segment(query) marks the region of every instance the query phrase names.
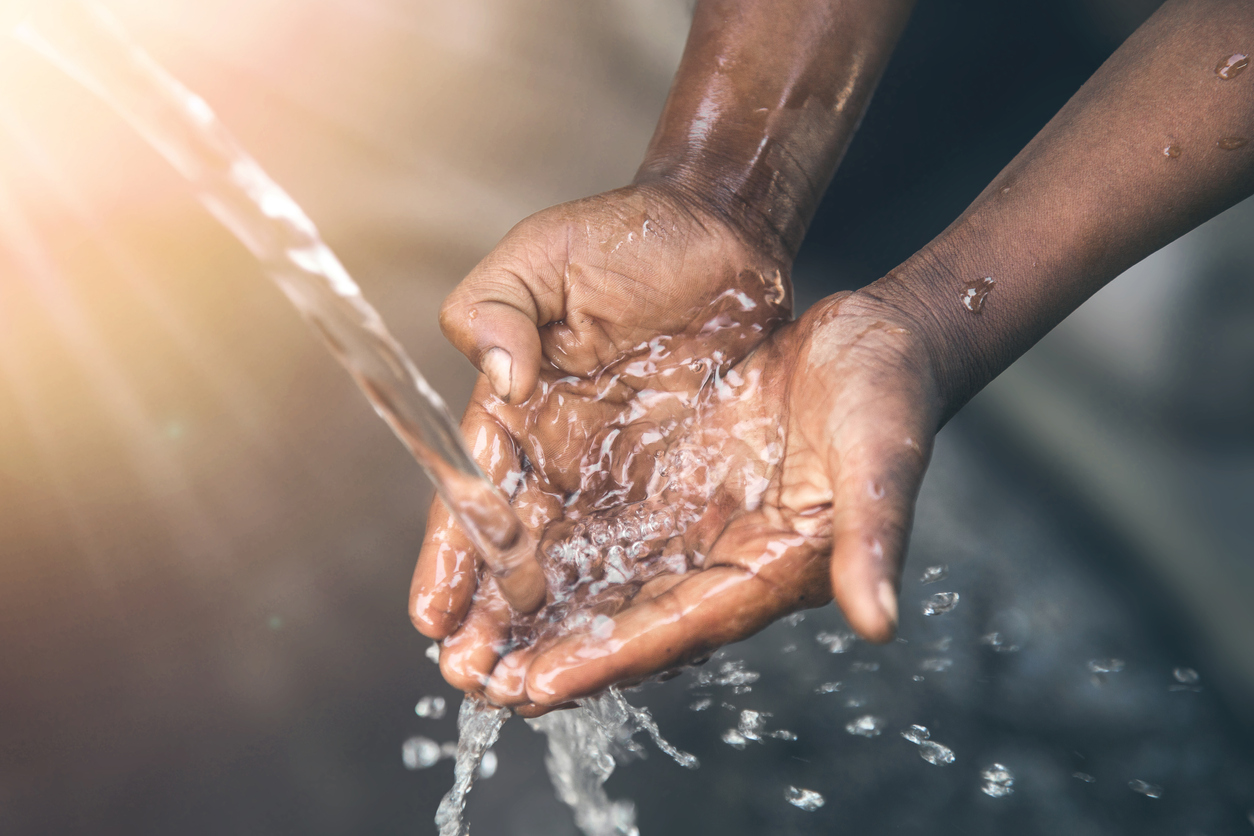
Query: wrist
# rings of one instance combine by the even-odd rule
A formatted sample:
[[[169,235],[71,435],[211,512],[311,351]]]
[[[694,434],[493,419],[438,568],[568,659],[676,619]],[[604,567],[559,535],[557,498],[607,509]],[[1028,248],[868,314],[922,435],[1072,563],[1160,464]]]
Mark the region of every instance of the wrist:
[[[811,201],[797,195],[785,177],[776,175],[771,183],[764,183],[763,167],[736,158],[735,154],[704,149],[701,153],[671,158],[648,158],[641,166],[634,181],[637,185],[661,188],[690,210],[720,223],[732,231],[742,243],[769,259],[787,265],[792,264],[818,199],[816,195]]]

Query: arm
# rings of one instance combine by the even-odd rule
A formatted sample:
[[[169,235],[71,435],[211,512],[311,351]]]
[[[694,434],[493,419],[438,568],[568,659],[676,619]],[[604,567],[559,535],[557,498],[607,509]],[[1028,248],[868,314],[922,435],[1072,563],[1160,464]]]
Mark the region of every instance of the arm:
[[[1164,5],[1103,66],[951,226],[915,256],[869,290],[919,319],[934,359],[947,418],[1099,288],[1137,261],[1254,192],[1254,107],[1254,73],[1241,69],[1254,51],[1254,5],[1236,0],[1175,0]],[[959,301],[969,283],[986,277],[995,280],[979,315],[974,315]]]

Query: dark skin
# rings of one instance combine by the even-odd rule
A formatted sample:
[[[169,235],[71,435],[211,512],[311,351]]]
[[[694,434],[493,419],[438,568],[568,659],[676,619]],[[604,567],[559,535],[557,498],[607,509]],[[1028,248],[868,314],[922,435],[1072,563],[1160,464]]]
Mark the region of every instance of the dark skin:
[[[827,299],[798,322],[736,341],[724,365],[759,383],[731,404],[694,408],[703,427],[743,427],[746,415],[768,415],[743,448],[711,450],[711,461],[742,460],[762,470],[761,495],[731,480],[710,495],[728,500],[702,504],[690,547],[703,563],[657,575],[613,601],[598,629],[540,636],[525,647],[509,644],[511,614],[488,582],[473,595],[477,577],[455,532],[435,513],[414,580],[414,621],[426,634],[446,639],[441,668],[453,684],[530,713],[702,657],[715,647],[761,630],[770,620],[834,597],[859,635],[877,642],[890,639],[896,626],[896,591],[916,497],[936,430],[991,379],[1123,269],[1254,191],[1254,77],[1237,57],[1254,47],[1254,6],[1240,2],[1168,2],[1128,40],[953,225],[893,273],[854,294]],[[446,304],[446,332],[487,374],[464,424],[471,435],[492,432],[505,449],[513,426],[485,380],[501,381],[481,359],[486,346],[508,344],[515,358],[539,356],[535,376],[549,367],[589,378],[653,332],[681,333],[666,317],[677,310],[702,310],[743,261],[786,269],[909,8],[878,3],[700,5],[691,39],[636,191],[662,188],[701,219],[680,242],[684,251],[643,252],[639,267],[598,273],[550,271],[563,280],[544,283],[545,270],[562,264],[535,242],[578,227],[578,205],[559,224],[524,222],[485,262],[513,264],[510,279],[476,269]],[[540,536],[568,513],[536,491],[515,501]],[[588,447],[568,438],[530,441],[567,456],[533,481],[555,485]],[[500,391],[528,410],[532,366],[516,364]],[[552,350],[527,354],[527,346],[557,344],[557,335],[586,350],[586,366],[572,367]],[[598,427],[625,425],[624,412],[598,414],[594,396],[586,407],[585,438],[596,439]],[[643,286],[631,305],[614,307],[615,288]],[[752,452],[778,440],[782,455],[761,462]],[[668,268],[700,248],[699,270]],[[574,309],[540,299],[589,300]],[[780,35],[791,20],[807,37]],[[544,251],[551,264],[520,255]],[[617,344],[618,328],[637,329]]]

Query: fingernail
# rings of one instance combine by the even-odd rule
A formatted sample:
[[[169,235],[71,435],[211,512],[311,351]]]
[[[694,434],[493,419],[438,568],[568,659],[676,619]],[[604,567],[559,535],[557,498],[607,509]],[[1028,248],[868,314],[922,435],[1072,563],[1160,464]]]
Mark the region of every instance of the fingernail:
[[[481,369],[487,376],[494,392],[501,399],[508,402],[512,381],[512,357],[509,352],[499,347],[493,347],[486,352],[481,359]]]
[[[886,580],[880,580],[877,592],[879,603],[885,615],[891,623],[894,629],[898,622],[898,600],[892,584]]]

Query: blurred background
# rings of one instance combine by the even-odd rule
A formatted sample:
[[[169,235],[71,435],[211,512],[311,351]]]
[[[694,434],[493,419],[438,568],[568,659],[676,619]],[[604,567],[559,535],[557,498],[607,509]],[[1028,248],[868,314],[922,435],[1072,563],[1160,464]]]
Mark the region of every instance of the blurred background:
[[[453,779],[447,761],[414,773],[401,762],[406,737],[455,738],[454,721],[415,717],[418,697],[441,694],[455,704],[404,611],[430,490],[418,469],[246,252],[200,208],[174,172],[102,104],[11,38],[0,44],[0,832],[18,834],[312,834],[433,832],[434,807]],[[608,790],[636,801],[642,833],[1038,833],[1235,834],[1254,832],[1254,235],[1254,204],[1246,202],[1156,254],[1111,284],[985,391],[942,433],[921,502],[903,597],[902,642],[833,655],[814,636],[843,629],[831,607],[722,651],[763,676],[748,693],[697,687],[692,675],[630,695],[705,765],[689,774],[660,756],[619,769]],[[435,318],[440,300],[514,222],[545,206],[627,183],[649,138],[686,35],[691,6],[681,0],[459,0],[108,0],[132,36],[211,105],[278,182],[304,207],[455,412],[469,395],[473,369],[440,338]],[[1157,4],[1149,0],[922,0],[795,267],[799,304],[877,279],[945,227]],[[543,773],[543,739],[513,720],[499,743],[500,769],[473,792],[469,816],[476,833],[574,834]],[[766,712],[799,737],[732,749],[719,738],[737,719],[722,703]],[[950,766],[927,764],[896,731],[920,722],[957,754]],[[1016,774],[1013,796],[982,795],[979,770],[996,760]],[[820,791],[828,804],[809,814],[784,803],[787,784]],[[919,602],[936,590],[961,593],[953,612],[925,619]],[[844,725],[869,712],[886,722],[880,738],[850,736]],[[923,567],[942,563],[948,578],[922,586]],[[1092,674],[1089,661],[1123,660],[1119,673]],[[1134,779],[1163,788],[1158,799],[1128,789]]]

